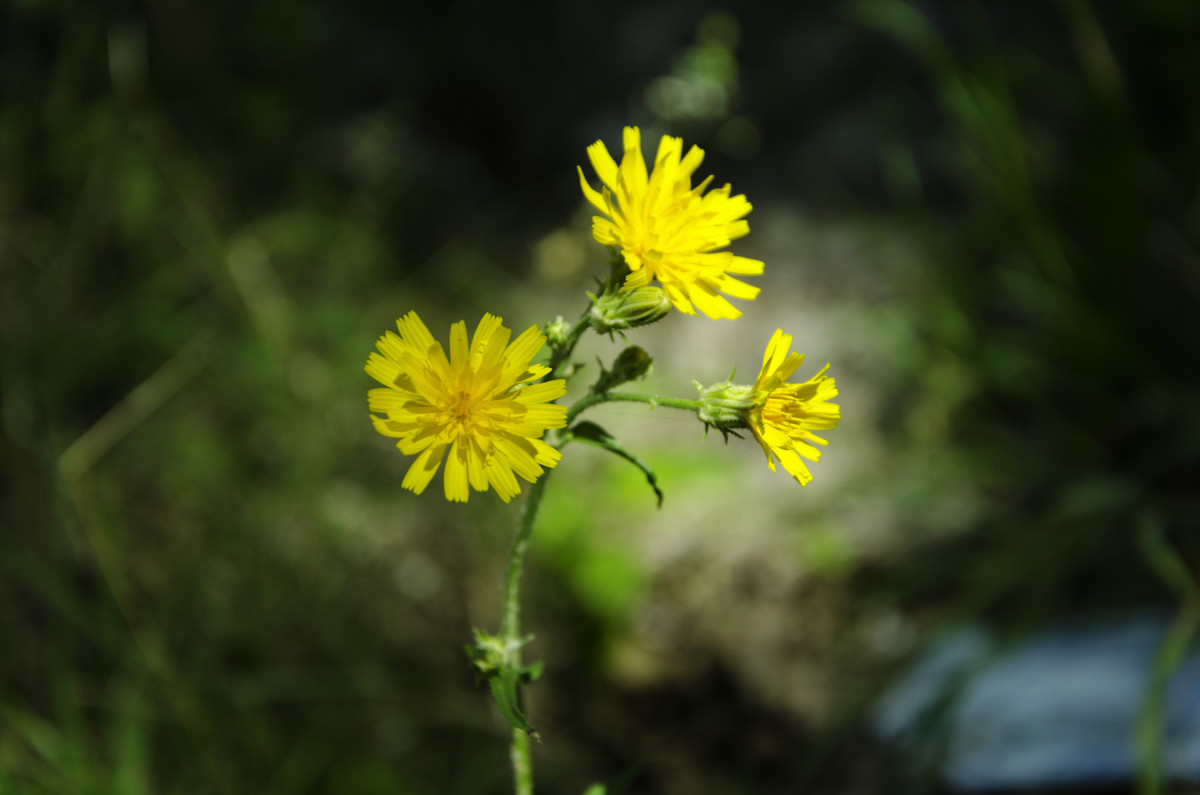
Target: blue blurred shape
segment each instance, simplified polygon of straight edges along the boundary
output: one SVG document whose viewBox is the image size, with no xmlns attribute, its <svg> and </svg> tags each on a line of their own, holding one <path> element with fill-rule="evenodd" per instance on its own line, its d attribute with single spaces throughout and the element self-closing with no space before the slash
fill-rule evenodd
<svg viewBox="0 0 1200 795">
<path fill-rule="evenodd" d="M 979 626 L 947 634 L 884 696 L 874 716 L 875 733 L 915 765 L 934 769 L 949 788 L 976 791 L 1117 784 L 1136 778 L 1135 733 L 1155 655 L 1163 641 L 1170 619 L 1166 614 L 1145 612 L 1109 616 L 1058 626 L 1004 649 Z M 1177 782 L 1200 783 L 1200 645 L 1194 643 L 1169 681 L 1163 705 L 1163 775 Z"/>
</svg>

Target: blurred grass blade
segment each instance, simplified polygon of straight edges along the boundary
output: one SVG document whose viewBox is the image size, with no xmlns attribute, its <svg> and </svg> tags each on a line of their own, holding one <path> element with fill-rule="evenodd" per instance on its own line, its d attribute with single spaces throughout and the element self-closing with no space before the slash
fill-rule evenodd
<svg viewBox="0 0 1200 795">
<path fill-rule="evenodd" d="M 186 384 L 199 373 L 208 360 L 216 335 L 211 327 L 201 331 L 149 377 L 135 388 L 70 445 L 59 457 L 59 472 L 69 482 L 73 482 L 84 474 L 117 443 L 164 404 Z"/>
<path fill-rule="evenodd" d="M 1172 676 L 1182 662 L 1200 630 L 1200 590 L 1181 557 L 1165 538 L 1161 524 L 1152 518 L 1144 517 L 1137 537 L 1144 559 L 1166 585 L 1179 594 L 1182 600 L 1176 615 L 1169 627 L 1155 657 L 1138 718 L 1136 738 L 1138 773 L 1138 790 L 1141 795 L 1156 795 L 1162 791 L 1162 775 L 1164 748 L 1164 706 L 1166 691 Z"/>
</svg>

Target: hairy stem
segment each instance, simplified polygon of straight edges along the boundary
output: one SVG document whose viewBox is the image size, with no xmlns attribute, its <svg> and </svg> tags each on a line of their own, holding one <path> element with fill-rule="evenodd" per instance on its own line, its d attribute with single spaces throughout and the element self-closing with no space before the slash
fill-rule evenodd
<svg viewBox="0 0 1200 795">
<path fill-rule="evenodd" d="M 508 650 L 506 664 L 515 669 L 521 669 L 521 652 L 519 586 L 530 538 L 550 470 L 547 470 L 532 486 L 521 511 L 518 529 L 511 546 L 505 580 L 501 632 L 502 645 Z M 524 730 L 513 728 L 510 749 L 514 778 L 515 795 L 532 795 L 533 789 L 532 766 L 529 737 Z"/>
<path fill-rule="evenodd" d="M 532 486 L 521 511 L 518 529 L 511 545 L 505 582 L 501 634 L 503 641 L 519 641 L 520 629 L 519 585 L 532 530 L 544 491 L 545 485 L 552 471 L 547 469 Z"/>
<path fill-rule="evenodd" d="M 514 784 L 514 792 L 518 795 L 533 795 L 533 781 L 530 750 L 530 740 L 528 734 L 524 731 L 514 727 L 512 731 L 512 739 L 510 747 L 510 758 L 513 766 Z"/>
</svg>

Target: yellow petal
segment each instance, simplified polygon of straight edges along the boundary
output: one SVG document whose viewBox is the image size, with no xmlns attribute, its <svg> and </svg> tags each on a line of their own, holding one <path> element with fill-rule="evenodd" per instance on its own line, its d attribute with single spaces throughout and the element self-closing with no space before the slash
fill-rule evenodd
<svg viewBox="0 0 1200 795">
<path fill-rule="evenodd" d="M 447 499 L 452 502 L 468 502 L 469 495 L 466 453 L 460 439 L 453 444 L 447 458 L 444 476 L 444 492 Z"/>
<path fill-rule="evenodd" d="M 436 343 L 434 339 L 415 311 L 410 311 L 408 314 L 397 320 L 397 326 L 406 347 L 418 352 L 423 352 Z"/>
<path fill-rule="evenodd" d="M 599 211 L 605 213 L 609 213 L 609 208 L 608 204 L 603 198 L 599 192 L 592 188 L 586 179 L 583 171 L 581 167 L 577 167 L 581 188 L 588 202 L 592 204 Z"/>
<path fill-rule="evenodd" d="M 592 167 L 603 183 L 611 189 L 615 190 L 618 180 L 618 169 L 617 165 L 609 153 L 603 141 L 598 140 L 587 147 L 587 154 Z"/>
<path fill-rule="evenodd" d="M 459 373 L 467 366 L 468 358 L 468 347 L 466 327 L 465 322 L 459 321 L 451 325 L 449 347 L 450 345 L 450 354 L 449 367 L 455 374 Z"/>
<path fill-rule="evenodd" d="M 402 483 L 402 487 L 418 494 L 422 493 L 436 472 L 440 465 L 445 449 L 445 445 L 428 448 L 419 455 L 407 472 Z"/>
<path fill-rule="evenodd" d="M 489 357 L 489 351 L 493 356 L 497 353 L 494 349 L 498 342 L 501 350 L 507 341 L 507 330 L 502 325 L 502 319 L 497 316 L 485 313 L 476 327 L 470 352 L 470 362 L 472 369 L 478 371 L 484 364 L 485 359 Z M 503 342 L 499 342 L 501 337 L 503 338 Z"/>
</svg>

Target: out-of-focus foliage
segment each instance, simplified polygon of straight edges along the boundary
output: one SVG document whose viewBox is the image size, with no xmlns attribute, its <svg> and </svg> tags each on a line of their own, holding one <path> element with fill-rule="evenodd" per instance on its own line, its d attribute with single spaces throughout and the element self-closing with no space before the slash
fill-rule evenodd
<svg viewBox="0 0 1200 795">
<path fill-rule="evenodd" d="M 911 263 L 832 257 L 772 277 L 870 320 L 836 330 L 874 357 L 833 363 L 836 376 L 883 407 L 879 415 L 848 414 L 822 466 L 837 466 L 840 440 L 868 432 L 887 455 L 798 503 L 826 509 L 782 510 L 713 464 L 766 468 L 709 440 L 621 436 L 655 467 L 667 497 L 660 515 L 642 474 L 581 445 L 554 475 L 526 581 L 528 622 L 548 671 L 528 695 L 547 744 L 534 750 L 540 791 L 570 793 L 623 777 L 632 792 L 778 792 L 888 788 L 856 726 L 881 674 L 929 618 L 982 614 L 1011 631 L 1081 608 L 1176 598 L 1142 557 L 1144 527 L 1196 572 L 1200 428 L 1200 209 L 1200 11 L 1188 0 L 1142 3 L 755 5 L 710 15 L 668 3 L 533 3 L 514 16 L 499 4 L 193 2 L 123 5 L 23 0 L 0 6 L 0 638 L 0 791 L 19 793 L 470 793 L 507 791 L 505 732 L 460 652 L 471 628 L 495 622 L 501 567 L 515 512 L 483 500 L 452 508 L 399 490 L 406 462 L 369 429 L 362 365 L 374 339 L 402 312 L 419 307 L 433 327 L 493 310 L 520 326 L 579 308 L 605 253 L 588 249 L 580 272 L 571 227 L 585 145 L 630 123 L 657 124 L 710 150 L 704 166 L 754 199 L 751 241 L 841 224 L 860 239 L 901 238 Z M 890 539 L 875 556 L 839 520 L 866 504 Z M 653 349 L 665 385 L 725 376 L 727 361 L 679 374 Z"/>
<path fill-rule="evenodd" d="M 1200 13 L 1172 4 L 1097 6 L 1067 1 L 1057 5 L 1068 49 L 1051 60 L 1038 38 L 1017 44 L 969 13 L 959 31 L 940 31 L 915 8 L 896 2 L 863 2 L 858 17 L 915 56 L 934 114 L 925 119 L 895 118 L 886 157 L 925 181 L 896 186 L 929 230 L 930 277 L 911 306 L 900 310 L 897 332 L 916 335 L 891 391 L 899 442 L 908 439 L 913 457 L 951 455 L 975 488 L 986 493 L 988 509 L 972 532 L 942 551 L 925 550 L 903 579 L 916 591 L 961 594 L 960 611 L 987 610 L 1008 621 L 1037 622 L 1072 609 L 1136 602 L 1165 593 L 1139 556 L 1139 528 L 1159 524 L 1192 562 L 1200 561 L 1195 483 L 1200 482 L 1200 315 L 1200 218 L 1196 192 L 1200 167 L 1194 132 L 1200 124 L 1200 51 L 1193 40 Z"/>
</svg>

